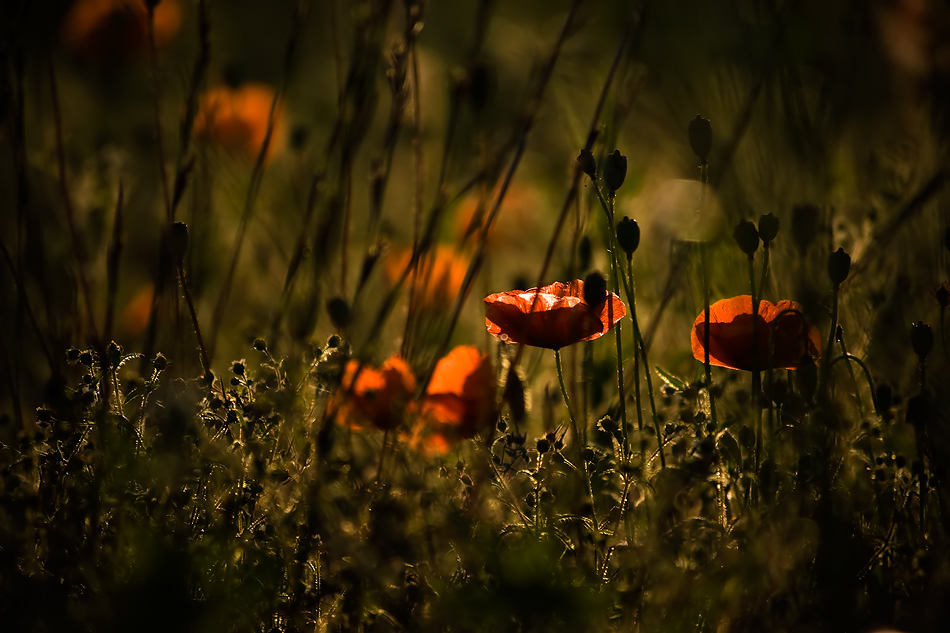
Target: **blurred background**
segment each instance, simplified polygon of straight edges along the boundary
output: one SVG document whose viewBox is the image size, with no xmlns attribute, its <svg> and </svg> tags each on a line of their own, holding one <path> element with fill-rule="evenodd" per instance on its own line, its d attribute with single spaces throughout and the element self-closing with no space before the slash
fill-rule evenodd
<svg viewBox="0 0 950 633">
<path fill-rule="evenodd" d="M 194 328 L 177 276 L 172 221 L 189 227 L 182 265 L 212 367 L 219 373 L 262 336 L 278 355 L 306 354 L 336 331 L 372 357 L 402 351 L 416 367 L 430 362 L 442 337 L 488 348 L 481 297 L 536 284 L 614 55 L 625 40 L 595 131 L 598 163 L 616 148 L 629 158 L 626 182 L 618 192 L 617 215 L 635 218 L 644 231 L 634 260 L 640 315 L 655 363 L 688 380 L 698 375 L 686 334 L 703 305 L 696 241 L 710 242 L 712 300 L 748 292 L 745 258 L 731 240 L 734 223 L 772 212 L 781 222 L 764 299 L 798 299 L 820 327 L 829 320 L 825 257 L 841 246 L 856 264 L 843 292 L 841 321 L 851 350 L 866 358 L 874 374 L 899 389 L 914 382 L 907 338 L 911 321 L 940 319 L 933 291 L 950 276 L 945 246 L 948 115 L 950 100 L 950 10 L 927 0 L 880 1 L 592 2 L 399 2 L 157 1 L 150 33 L 147 4 L 127 0 L 9 1 L 0 10 L 2 74 L 0 101 L 0 222 L 5 260 L 0 280 L 0 351 L 4 370 L 3 411 L 36 404 L 68 347 L 95 345 L 106 333 L 128 351 L 165 352 L 179 377 L 203 373 Z M 586 180 L 557 238 L 544 282 L 581 278 L 594 268 L 608 272 L 603 216 Z M 525 149 L 485 244 L 486 256 L 453 328 L 450 315 L 485 219 L 522 142 Z M 712 120 L 713 141 L 706 201 L 685 127 L 698 113 Z M 419 280 L 409 279 L 391 312 L 383 312 L 382 299 L 398 280 L 430 219 L 436 229 Z M 368 346 L 379 314 L 385 314 L 378 342 Z M 570 11 L 576 11 L 560 48 L 555 46 Z"/>
</svg>

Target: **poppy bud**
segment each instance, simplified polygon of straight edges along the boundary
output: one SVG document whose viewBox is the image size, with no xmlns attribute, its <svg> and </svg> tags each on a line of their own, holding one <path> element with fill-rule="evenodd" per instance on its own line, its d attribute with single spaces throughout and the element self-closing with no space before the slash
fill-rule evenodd
<svg viewBox="0 0 950 633">
<path fill-rule="evenodd" d="M 769 213 L 760 217 L 758 227 L 759 236 L 767 247 L 771 241 L 774 240 L 779 229 L 779 219 L 775 217 L 772 213 Z"/>
<path fill-rule="evenodd" d="M 693 151 L 700 160 L 705 163 L 711 150 L 712 138 L 712 129 L 709 120 L 698 114 L 694 119 L 689 122 L 688 129 L 688 135 L 690 144 Z"/>
<path fill-rule="evenodd" d="M 625 179 L 627 168 L 627 157 L 620 154 L 619 150 L 615 150 L 615 152 L 607 156 L 604 165 L 603 180 L 609 191 L 614 192 L 621 187 Z"/>
<path fill-rule="evenodd" d="M 595 308 L 602 306 L 606 300 L 607 294 L 607 284 L 605 279 L 598 271 L 593 271 L 585 277 L 583 291 L 584 299 L 588 306 Z"/>
<path fill-rule="evenodd" d="M 171 254 L 176 265 L 180 265 L 182 263 L 184 256 L 187 251 L 189 238 L 187 225 L 181 222 L 177 222 L 172 225 L 171 230 L 170 244 Z"/>
<path fill-rule="evenodd" d="M 334 327 L 338 329 L 344 329 L 350 324 L 351 318 L 351 310 L 347 301 L 341 297 L 335 297 L 327 301 L 326 308 Z"/>
<path fill-rule="evenodd" d="M 847 278 L 850 268 L 852 258 L 839 247 L 837 251 L 831 254 L 828 261 L 828 274 L 833 284 L 839 285 Z"/>
<path fill-rule="evenodd" d="M 919 320 L 916 324 L 912 325 L 911 334 L 911 343 L 914 351 L 922 362 L 931 351 L 933 346 L 933 333 L 931 327 Z"/>
<path fill-rule="evenodd" d="M 751 259 L 752 259 L 759 244 L 759 235 L 754 224 L 747 220 L 742 220 L 736 225 L 733 236 L 742 251 Z"/>
<path fill-rule="evenodd" d="M 628 258 L 632 256 L 639 246 L 641 233 L 638 225 L 636 221 L 625 216 L 617 225 L 616 230 L 617 240 L 622 250 L 626 253 Z"/>
<path fill-rule="evenodd" d="M 950 304 L 950 283 L 943 283 L 934 293 L 934 297 L 941 308 L 947 308 Z"/>
<path fill-rule="evenodd" d="M 590 263 L 592 252 L 592 248 L 590 238 L 586 235 L 581 237 L 578 243 L 578 265 L 581 270 L 588 268 Z M 515 287 L 527 287 L 527 285 L 520 285 L 516 283 Z"/>
<path fill-rule="evenodd" d="M 516 421 L 521 421 L 525 418 L 526 410 L 525 393 L 524 386 L 516 370 L 509 368 L 508 375 L 504 388 L 503 397 L 504 402 L 508 405 L 512 418 Z"/>
<path fill-rule="evenodd" d="M 111 367 L 116 368 L 121 360 L 122 348 L 116 343 L 113 340 L 107 347 L 107 358 Z"/>
<path fill-rule="evenodd" d="M 819 215 L 819 211 L 818 207 L 812 204 L 802 204 L 792 208 L 791 225 L 792 236 L 800 252 L 804 253 L 817 236 Z"/>
<path fill-rule="evenodd" d="M 468 74 L 468 94 L 471 106 L 476 113 L 480 113 L 488 102 L 492 92 L 493 77 L 492 70 L 483 63 L 479 63 L 470 68 Z"/>
<path fill-rule="evenodd" d="M 581 171 L 593 179 L 596 177 L 597 168 L 596 161 L 591 151 L 585 148 L 581 150 L 576 160 L 577 164 Z"/>
</svg>

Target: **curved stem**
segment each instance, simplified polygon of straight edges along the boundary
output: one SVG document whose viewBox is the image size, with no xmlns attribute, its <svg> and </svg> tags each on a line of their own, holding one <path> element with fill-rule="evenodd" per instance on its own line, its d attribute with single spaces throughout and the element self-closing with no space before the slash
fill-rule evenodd
<svg viewBox="0 0 950 633">
<path fill-rule="evenodd" d="M 844 354 L 836 358 L 829 363 L 829 368 L 841 360 L 848 360 L 857 363 L 864 373 L 870 392 L 873 406 L 875 410 L 876 414 L 880 415 L 881 413 L 875 394 L 875 390 L 873 380 L 870 371 L 862 360 L 858 357 L 849 353 L 844 353 Z"/>
</svg>

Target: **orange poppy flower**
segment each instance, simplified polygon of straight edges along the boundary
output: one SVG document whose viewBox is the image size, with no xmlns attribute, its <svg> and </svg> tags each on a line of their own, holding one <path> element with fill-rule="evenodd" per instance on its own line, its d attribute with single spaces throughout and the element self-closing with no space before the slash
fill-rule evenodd
<svg viewBox="0 0 950 633">
<path fill-rule="evenodd" d="M 757 370 L 768 369 L 769 334 L 774 331 L 773 368 L 796 369 L 805 353 L 815 358 L 820 356 L 821 345 L 819 333 L 814 326 L 805 322 L 800 314 L 784 311 L 793 310 L 802 311 L 802 307 L 796 302 L 784 300 L 774 304 L 766 300 L 760 300 L 757 318 L 757 333 L 758 347 Z M 710 364 L 726 368 L 751 371 L 753 366 L 752 309 L 752 299 L 750 295 L 741 295 L 716 302 L 710 306 L 711 327 L 709 332 Z M 705 359 L 705 313 L 701 312 L 694 322 L 691 334 L 691 344 L 694 357 L 703 363 Z M 807 330 L 807 335 L 803 330 L 803 324 Z"/>
<path fill-rule="evenodd" d="M 616 294 L 608 292 L 606 300 L 599 306 L 589 306 L 584 299 L 584 281 L 576 280 L 568 283 L 559 282 L 537 289 L 517 290 L 489 295 L 484 300 L 486 311 L 486 322 L 489 332 L 510 342 L 557 350 L 580 341 L 593 340 L 603 335 L 626 314 L 626 306 Z"/>
<path fill-rule="evenodd" d="M 347 364 L 341 386 L 328 405 L 328 413 L 336 413 L 338 421 L 354 429 L 361 429 L 366 422 L 381 430 L 395 429 L 401 423 L 416 388 L 416 380 L 408 364 L 397 355 L 387 360 L 377 369 L 364 365 L 354 383 L 353 378 L 359 365 L 359 360 L 350 360 Z"/>
<path fill-rule="evenodd" d="M 503 201 L 495 220 L 489 230 L 487 241 L 487 248 L 509 248 L 523 249 L 522 236 L 538 229 L 539 215 L 537 210 L 545 208 L 545 202 L 541 193 L 536 188 L 512 182 Z M 486 222 L 500 190 L 500 184 L 487 197 L 474 193 L 466 197 L 460 204 L 456 213 L 456 228 L 461 242 L 476 238 Z"/>
<path fill-rule="evenodd" d="M 148 46 L 148 15 L 144 0 L 79 0 L 72 7 L 63 24 L 63 39 L 67 46 L 79 55 L 88 59 L 102 61 L 113 61 L 127 56 L 144 52 Z M 172 39 L 179 29 L 182 21 L 182 10 L 179 0 L 163 0 L 154 9 L 154 28 L 156 44 L 161 45 Z"/>
<path fill-rule="evenodd" d="M 475 436 L 478 432 L 491 426 L 495 419 L 495 378 L 490 358 L 475 347 L 467 346 L 457 346 L 437 363 L 422 403 L 422 417 L 409 443 L 430 453 L 444 454 L 460 441 Z"/>
<path fill-rule="evenodd" d="M 416 296 L 423 308 L 446 308 L 455 298 L 464 280 L 469 262 L 449 246 L 442 245 L 435 248 L 426 260 L 420 263 L 417 281 L 419 288 Z M 407 250 L 392 254 L 386 259 L 385 272 L 390 281 L 394 281 L 402 275 L 411 258 L 411 251 Z"/>
<path fill-rule="evenodd" d="M 243 153 L 252 158 L 257 158 L 266 136 L 271 106 L 274 98 L 274 89 L 264 84 L 249 83 L 235 89 L 221 87 L 208 91 L 201 97 L 194 125 L 195 138 L 216 143 L 226 151 L 232 153 Z M 279 104 L 274 113 L 274 126 L 266 158 L 274 157 L 283 147 L 283 130 L 282 111 Z"/>
</svg>

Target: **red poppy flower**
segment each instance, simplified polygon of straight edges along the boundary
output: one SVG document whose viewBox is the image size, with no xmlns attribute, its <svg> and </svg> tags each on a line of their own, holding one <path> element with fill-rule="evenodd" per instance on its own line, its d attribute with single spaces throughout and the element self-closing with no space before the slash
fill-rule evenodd
<svg viewBox="0 0 950 633">
<path fill-rule="evenodd" d="M 346 367 L 340 388 L 328 405 L 328 412 L 336 412 L 338 421 L 355 429 L 361 429 L 366 422 L 381 430 L 389 430 L 398 427 L 404 417 L 416 387 L 416 380 L 408 364 L 397 355 L 384 362 L 380 368 L 376 369 L 364 365 L 354 383 L 353 378 L 359 366 L 358 360 L 350 360 Z"/>
<path fill-rule="evenodd" d="M 820 338 L 817 329 L 803 320 L 800 314 L 802 307 L 794 301 L 784 300 L 774 304 L 766 300 L 760 300 L 757 318 L 757 331 L 758 347 L 757 370 L 768 369 L 769 334 L 774 331 L 773 368 L 796 369 L 805 353 L 816 358 L 820 355 Z M 752 299 L 749 294 L 716 301 L 710 308 L 711 325 L 709 334 L 710 364 L 737 370 L 753 370 L 753 337 Z M 703 363 L 705 359 L 705 313 L 701 312 L 694 322 L 691 334 L 691 344 L 694 357 Z M 807 330 L 807 336 L 803 331 L 803 325 Z M 786 310 L 797 310 L 799 314 L 792 312 Z"/>
<path fill-rule="evenodd" d="M 490 358 L 476 348 L 469 346 L 457 346 L 437 363 L 422 403 L 422 413 L 419 424 L 409 442 L 414 446 L 430 453 L 444 454 L 463 439 L 470 438 L 493 424 L 495 419 L 495 377 Z"/>
<path fill-rule="evenodd" d="M 111 62 L 145 51 L 148 45 L 148 15 L 145 2 L 141 0 L 78 0 L 71 8 L 63 23 L 63 38 L 68 47 L 80 56 L 92 61 Z M 166 43 L 178 32 L 182 21 L 182 7 L 179 0 L 164 0 L 154 8 L 154 35 L 157 46 Z"/>
<path fill-rule="evenodd" d="M 201 140 L 215 142 L 228 153 L 242 153 L 253 159 L 257 157 L 266 137 L 274 91 L 269 85 L 248 83 L 234 89 L 221 86 L 210 90 L 201 96 L 194 124 L 195 137 Z M 270 159 L 279 154 L 283 147 L 283 113 L 279 103 L 274 112 L 273 130 L 268 146 L 266 158 Z"/>
<path fill-rule="evenodd" d="M 582 341 L 596 339 L 604 334 L 626 314 L 626 306 L 616 294 L 608 292 L 604 301 L 598 306 L 589 306 L 584 298 L 584 281 L 576 280 L 569 283 L 557 282 L 539 289 L 517 290 L 489 295 L 484 300 L 486 311 L 486 322 L 489 332 L 510 342 L 558 350 L 563 347 Z"/>
</svg>

